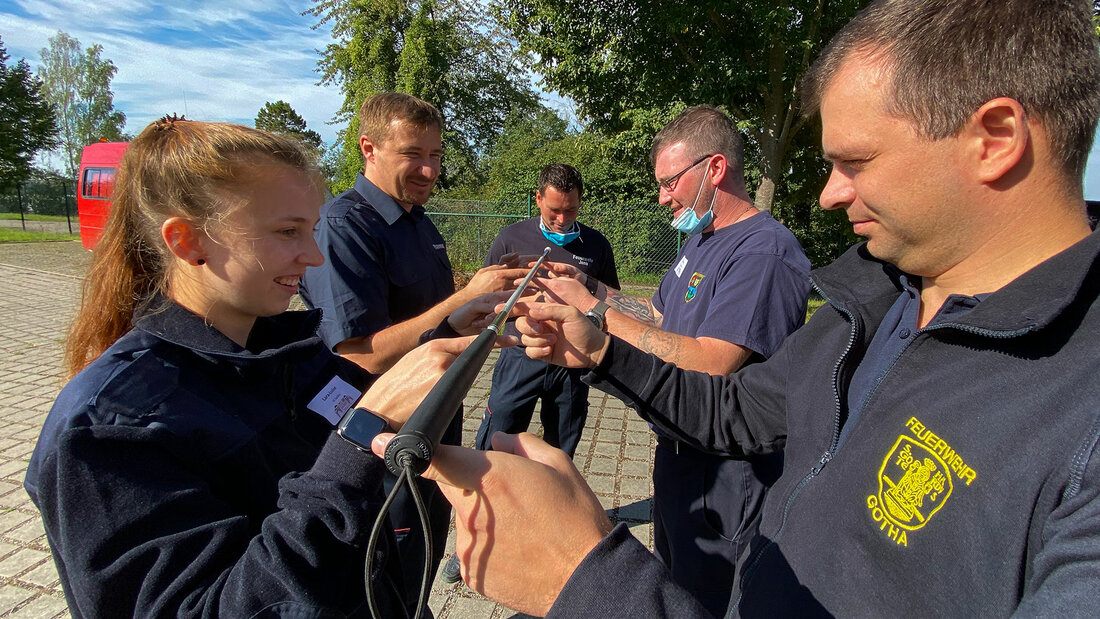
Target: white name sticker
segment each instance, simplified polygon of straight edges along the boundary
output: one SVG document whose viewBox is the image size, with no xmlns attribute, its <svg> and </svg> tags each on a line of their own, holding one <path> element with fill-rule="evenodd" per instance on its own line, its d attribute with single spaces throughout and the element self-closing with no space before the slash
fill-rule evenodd
<svg viewBox="0 0 1100 619">
<path fill-rule="evenodd" d="M 683 275 L 682 274 L 688 263 L 688 260 L 686 256 L 684 256 L 677 265 L 674 270 L 678 278 Z"/>
<path fill-rule="evenodd" d="M 334 376 L 324 388 L 307 404 L 307 408 L 323 417 L 335 426 L 343 416 L 355 403 L 362 393 L 338 376 Z"/>
</svg>

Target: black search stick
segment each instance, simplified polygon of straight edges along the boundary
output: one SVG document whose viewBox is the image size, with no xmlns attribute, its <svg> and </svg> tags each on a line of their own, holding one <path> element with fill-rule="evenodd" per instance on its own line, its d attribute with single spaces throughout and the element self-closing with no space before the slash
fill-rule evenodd
<svg viewBox="0 0 1100 619">
<path fill-rule="evenodd" d="M 418 476 L 429 466 L 435 448 L 476 378 L 507 318 L 518 299 L 550 252 L 547 247 L 495 319 L 457 358 L 441 377 L 386 448 L 384 459 L 388 469 L 396 475 L 401 475 L 406 468 L 411 468 L 413 473 Z"/>
</svg>

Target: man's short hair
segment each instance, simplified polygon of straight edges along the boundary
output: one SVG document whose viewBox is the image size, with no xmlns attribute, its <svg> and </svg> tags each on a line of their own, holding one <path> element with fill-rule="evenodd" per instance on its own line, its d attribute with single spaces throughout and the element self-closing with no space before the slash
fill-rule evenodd
<svg viewBox="0 0 1100 619">
<path fill-rule="evenodd" d="M 571 165 L 562 163 L 556 163 L 545 166 L 540 172 L 538 180 L 538 190 L 540 194 L 545 194 L 546 187 L 551 186 L 563 193 L 568 193 L 575 188 L 578 192 L 578 197 L 583 197 L 583 181 L 580 171 Z"/>
<path fill-rule="evenodd" d="M 739 131 L 731 118 L 718 108 L 708 105 L 687 108 L 660 131 L 654 138 L 651 150 L 651 164 L 655 166 L 657 157 L 665 149 L 679 142 L 683 142 L 687 147 L 689 157 L 693 159 L 712 154 L 723 154 L 727 160 L 729 167 L 743 176 L 743 142 Z"/>
<path fill-rule="evenodd" d="M 857 53 L 882 58 L 893 78 L 891 103 L 888 112 L 911 121 L 926 138 L 937 140 L 956 135 L 979 107 L 996 97 L 1009 97 L 1019 102 L 1027 113 L 1038 119 L 1048 134 L 1052 151 L 1068 178 L 1081 180 L 1100 112 L 1100 52 L 1089 3 L 1084 0 L 878 0 L 863 10 L 834 37 L 802 80 L 802 111 L 807 116 L 818 113 L 825 89 L 848 57 Z"/>
<path fill-rule="evenodd" d="M 387 140 L 391 132 L 391 123 L 397 119 L 421 130 L 435 128 L 443 130 L 443 119 L 439 110 L 432 104 L 414 96 L 402 93 L 389 92 L 372 95 L 364 100 L 359 112 L 359 137 L 367 136 L 373 143 L 382 144 Z"/>
</svg>

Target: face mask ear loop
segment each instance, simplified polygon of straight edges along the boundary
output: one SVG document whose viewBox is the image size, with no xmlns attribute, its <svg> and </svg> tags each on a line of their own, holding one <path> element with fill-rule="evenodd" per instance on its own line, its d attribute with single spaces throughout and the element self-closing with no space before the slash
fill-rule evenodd
<svg viewBox="0 0 1100 619">
<path fill-rule="evenodd" d="M 690 209 L 694 212 L 696 207 L 704 185 L 706 178 L 705 173 L 701 180 L 698 191 L 697 190 L 697 195 Z M 713 206 L 713 198 L 712 202 L 711 206 Z"/>
</svg>

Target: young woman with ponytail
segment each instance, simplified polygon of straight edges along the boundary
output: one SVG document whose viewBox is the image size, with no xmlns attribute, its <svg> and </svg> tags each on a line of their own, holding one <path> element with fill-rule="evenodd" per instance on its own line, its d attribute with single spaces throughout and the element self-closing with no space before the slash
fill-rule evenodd
<svg viewBox="0 0 1100 619">
<path fill-rule="evenodd" d="M 320 180 L 309 159 L 293 141 L 247 127 L 166 117 L 148 126 L 128 148 L 119 172 L 112 213 L 85 283 L 83 301 L 66 345 L 66 365 L 72 377 L 50 411 L 28 469 L 26 488 L 40 511 L 73 617 L 174 616 L 354 616 L 366 613 L 363 565 L 368 536 L 382 501 L 382 461 L 333 434 L 333 425 L 353 403 L 372 411 L 396 430 L 424 392 L 469 339 L 437 340 L 414 351 L 367 390 L 373 376 L 334 354 L 315 335 L 319 312 L 285 312 L 304 270 L 323 261 L 312 236 L 322 200 Z M 404 590 L 391 538 L 380 541 L 372 582 L 384 616 L 413 614 L 393 592 Z"/>
</svg>

